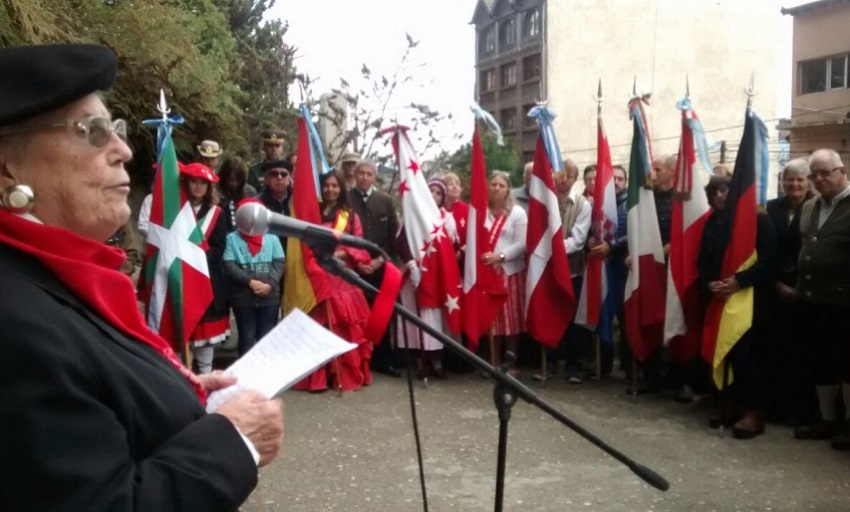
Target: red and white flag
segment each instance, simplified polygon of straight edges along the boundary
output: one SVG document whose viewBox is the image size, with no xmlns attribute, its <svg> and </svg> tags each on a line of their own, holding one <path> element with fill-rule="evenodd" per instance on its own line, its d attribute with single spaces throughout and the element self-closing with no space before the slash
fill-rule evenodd
<svg viewBox="0 0 850 512">
<path fill-rule="evenodd" d="M 697 155 L 696 147 L 704 146 L 704 135 L 695 112 L 687 104 L 682 110 L 682 133 L 677 160 L 668 270 L 664 340 L 674 358 L 682 362 L 687 362 L 697 354 L 702 330 L 702 318 L 699 301 L 697 260 L 704 226 L 711 212 L 706 195 L 702 189 L 701 175 L 711 172 Z"/>
<path fill-rule="evenodd" d="M 613 177 L 613 169 L 608 141 L 601 117 L 598 117 L 597 170 L 593 193 L 591 235 L 600 242 L 611 242 L 615 238 L 618 227 L 616 196 Z M 609 283 L 607 278 L 606 261 L 598 258 L 588 258 L 583 280 L 583 284 L 576 317 L 576 323 L 592 329 L 599 325 L 602 308 L 607 296 Z"/>
<path fill-rule="evenodd" d="M 485 265 L 480 261 L 482 255 L 493 250 L 488 235 L 488 231 L 484 226 L 488 208 L 488 189 L 483 150 L 477 126 L 473 135 L 471 158 L 470 201 L 467 228 L 466 257 L 464 261 L 462 309 L 463 308 L 462 330 L 467 335 L 471 351 L 477 349 L 479 339 L 489 329 L 508 297 L 504 281 L 497 273 L 493 266 Z"/>
<path fill-rule="evenodd" d="M 537 141 L 532 174 L 529 184 L 529 200 L 527 238 L 528 257 L 525 312 L 526 324 L 529 334 L 536 340 L 552 348 L 557 348 L 575 312 L 575 301 L 557 197 L 555 193 L 552 169 L 541 133 Z"/>
<path fill-rule="evenodd" d="M 398 126 L 392 141 L 397 154 L 400 176 L 399 190 L 404 214 L 404 226 L 411 253 L 421 273 L 421 281 L 417 289 L 417 298 L 420 308 L 437 308 L 443 310 L 448 328 L 454 334 L 459 334 L 461 327 L 460 303 L 461 299 L 461 280 L 452 240 L 445 227 L 445 220 L 434 201 L 424 176 L 420 169 L 419 162 L 407 135 L 407 128 Z"/>
</svg>

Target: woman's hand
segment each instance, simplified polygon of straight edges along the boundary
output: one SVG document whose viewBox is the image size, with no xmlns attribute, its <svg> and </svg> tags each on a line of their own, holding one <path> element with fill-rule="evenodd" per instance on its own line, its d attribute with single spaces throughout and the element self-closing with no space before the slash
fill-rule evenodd
<svg viewBox="0 0 850 512">
<path fill-rule="evenodd" d="M 481 261 L 483 264 L 492 266 L 501 262 L 502 258 L 501 254 L 493 252 L 486 252 L 481 257 Z"/>
<path fill-rule="evenodd" d="M 796 289 L 781 282 L 776 282 L 776 290 L 781 301 L 790 302 L 796 299 L 797 297 Z"/>
<path fill-rule="evenodd" d="M 259 466 L 261 467 L 271 462 L 277 455 L 282 445 L 283 439 L 283 405 L 280 399 L 269 399 L 257 390 L 249 390 L 230 399 L 223 404 L 216 410 L 216 414 L 221 414 L 230 420 L 243 435 L 249 439 L 260 456 Z"/>
<path fill-rule="evenodd" d="M 237 382 L 237 376 L 229 375 L 220 370 L 215 370 L 208 374 L 202 374 L 197 376 L 206 392 L 210 392 L 226 388 L 233 385 Z"/>
</svg>

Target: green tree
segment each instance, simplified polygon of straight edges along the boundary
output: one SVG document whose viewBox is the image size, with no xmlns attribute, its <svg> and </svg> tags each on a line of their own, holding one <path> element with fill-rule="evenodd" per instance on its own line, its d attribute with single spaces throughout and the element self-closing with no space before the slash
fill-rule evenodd
<svg viewBox="0 0 850 512">
<path fill-rule="evenodd" d="M 287 27 L 277 22 L 263 22 L 262 17 L 272 2 L 268 0 L 1 0 L 0 5 L 0 46 L 57 42 L 78 42 L 102 44 L 112 48 L 118 57 L 118 80 L 107 101 L 115 115 L 126 118 L 131 128 L 130 141 L 135 153 L 130 172 L 139 182 L 148 183 L 152 178 L 148 169 L 155 156 L 155 132 L 142 126 L 141 120 L 158 116 L 155 106 L 162 88 L 172 112 L 182 114 L 187 123 L 174 132 L 176 145 L 183 158 L 193 158 L 195 144 L 204 139 L 216 139 L 230 153 L 248 156 L 261 129 L 281 116 L 279 123 L 284 125 L 288 106 L 286 87 L 292 80 L 291 51 L 282 41 Z"/>
<path fill-rule="evenodd" d="M 504 145 L 499 146 L 495 135 L 489 132 L 484 128 L 479 127 L 487 174 L 497 170 L 508 172 L 511 176 L 512 186 L 519 186 L 522 182 L 522 172 L 520 154 L 512 139 L 505 138 Z M 448 161 L 452 171 L 457 173 L 463 183 L 469 183 L 472 144 L 468 142 L 449 157 Z"/>
</svg>

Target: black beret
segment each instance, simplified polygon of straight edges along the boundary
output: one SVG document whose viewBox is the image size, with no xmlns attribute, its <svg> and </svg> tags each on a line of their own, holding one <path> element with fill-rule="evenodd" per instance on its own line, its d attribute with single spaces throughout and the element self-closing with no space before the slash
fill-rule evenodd
<svg viewBox="0 0 850 512">
<path fill-rule="evenodd" d="M 53 45 L 22 46 L 0 49 L 0 122 L 0 126 L 16 123 L 67 105 L 94 92 L 111 88 L 116 77 L 116 57 L 113 51 L 103 46 L 76 44 L 59 44 Z"/>
<path fill-rule="evenodd" d="M 261 168 L 263 173 L 271 169 L 280 169 L 280 168 L 288 170 L 290 172 L 292 172 L 293 168 L 289 162 L 285 160 L 279 160 L 275 161 L 270 161 L 262 163 Z"/>
</svg>

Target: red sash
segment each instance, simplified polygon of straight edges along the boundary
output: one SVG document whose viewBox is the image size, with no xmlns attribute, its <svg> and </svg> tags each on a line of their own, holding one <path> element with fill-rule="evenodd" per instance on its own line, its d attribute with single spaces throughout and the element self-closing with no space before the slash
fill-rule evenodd
<svg viewBox="0 0 850 512">
<path fill-rule="evenodd" d="M 508 215 L 495 215 L 493 223 L 488 232 L 487 246 L 485 252 L 491 252 L 495 251 L 496 244 L 507 219 Z"/>
</svg>

